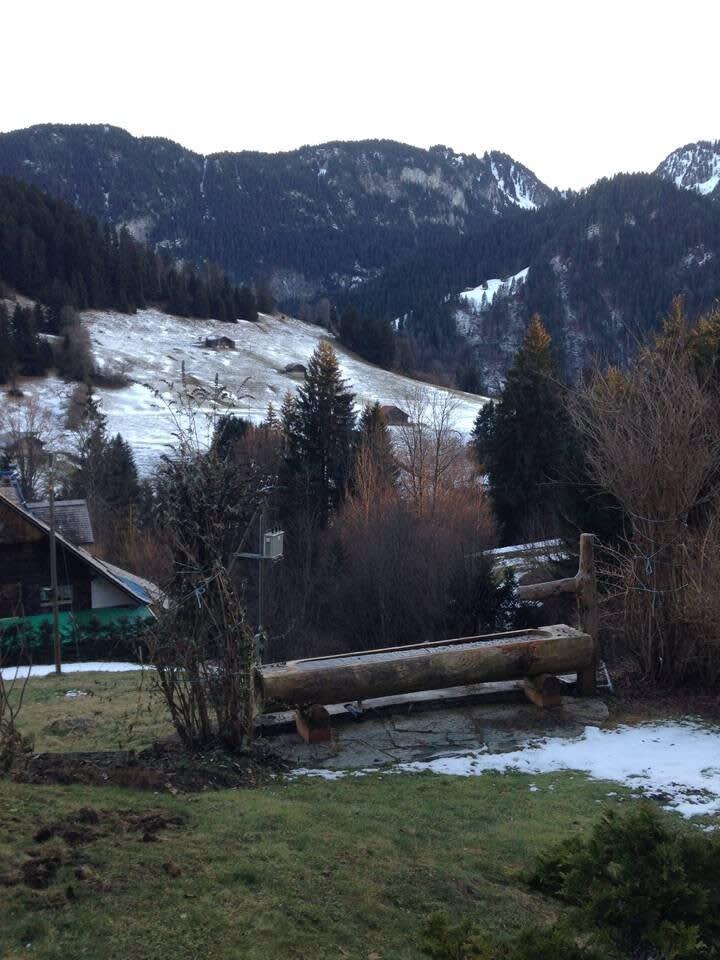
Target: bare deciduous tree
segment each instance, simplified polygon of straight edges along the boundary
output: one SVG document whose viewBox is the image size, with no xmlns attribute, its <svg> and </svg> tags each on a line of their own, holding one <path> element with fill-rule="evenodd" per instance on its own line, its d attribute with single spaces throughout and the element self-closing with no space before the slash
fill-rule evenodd
<svg viewBox="0 0 720 960">
<path fill-rule="evenodd" d="M 605 573 L 611 597 L 628 650 L 637 658 L 644 676 L 652 682 L 671 683 L 693 678 L 706 681 L 720 673 L 719 620 L 709 625 L 706 613 L 716 592 L 720 563 L 718 556 L 718 489 L 716 481 L 720 467 L 720 437 L 717 395 L 702 384 L 685 347 L 686 333 L 678 326 L 655 349 L 642 352 L 628 375 L 612 370 L 596 377 L 578 393 L 573 409 L 574 419 L 585 439 L 589 465 L 599 487 L 611 493 L 621 506 L 626 518 L 626 535 L 619 549 L 610 554 Z"/>
<path fill-rule="evenodd" d="M 405 395 L 399 403 L 408 415 L 408 423 L 395 428 L 395 451 L 399 468 L 399 482 L 404 495 L 412 501 L 418 511 L 433 513 L 440 492 L 467 478 L 470 469 L 465 442 L 455 427 L 455 417 L 459 403 L 452 395 L 419 387 Z"/>
<path fill-rule="evenodd" d="M 37 499 L 45 490 L 49 460 L 48 454 L 52 452 L 57 443 L 57 430 L 54 418 L 50 410 L 44 406 L 34 397 L 25 397 L 15 400 L 7 400 L 0 408 L 0 434 L 4 435 L 6 452 L 17 471 L 21 489 L 26 500 L 31 501 Z"/>
</svg>

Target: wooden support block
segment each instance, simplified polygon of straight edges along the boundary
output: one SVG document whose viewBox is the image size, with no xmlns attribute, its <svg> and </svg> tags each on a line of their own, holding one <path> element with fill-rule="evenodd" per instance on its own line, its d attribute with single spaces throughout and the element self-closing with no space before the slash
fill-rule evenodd
<svg viewBox="0 0 720 960">
<path fill-rule="evenodd" d="M 532 678 L 525 678 L 522 682 L 522 688 L 527 698 L 534 704 L 544 708 L 557 707 L 561 705 L 562 682 L 555 676 L 550 674 L 543 674 Z"/>
<path fill-rule="evenodd" d="M 302 709 L 296 709 L 295 714 L 296 730 L 306 743 L 327 742 L 331 740 L 330 715 L 325 706 L 315 705 Z"/>
</svg>

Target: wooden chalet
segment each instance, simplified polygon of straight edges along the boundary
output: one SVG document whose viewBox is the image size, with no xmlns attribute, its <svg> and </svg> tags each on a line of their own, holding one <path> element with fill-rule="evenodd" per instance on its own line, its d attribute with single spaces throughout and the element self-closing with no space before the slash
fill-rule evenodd
<svg viewBox="0 0 720 960">
<path fill-rule="evenodd" d="M 5 631 L 19 625 L 38 630 L 47 629 L 52 616 L 50 566 L 50 528 L 45 519 L 23 502 L 15 484 L 0 481 L 0 640 Z M 144 582 L 115 567 L 110 567 L 70 540 L 56 524 L 55 538 L 58 582 L 58 599 L 61 632 L 66 635 L 90 624 L 96 629 L 100 624 L 110 631 L 115 623 L 137 623 L 155 618 L 150 608 L 154 598 Z M 75 532 L 86 539 L 89 533 L 82 525 Z M 83 513 L 75 504 L 71 512 L 82 519 Z"/>
</svg>

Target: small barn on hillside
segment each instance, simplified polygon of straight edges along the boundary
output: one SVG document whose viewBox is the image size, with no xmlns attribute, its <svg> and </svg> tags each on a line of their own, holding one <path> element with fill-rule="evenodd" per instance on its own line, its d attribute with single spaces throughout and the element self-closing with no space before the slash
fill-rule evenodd
<svg viewBox="0 0 720 960">
<path fill-rule="evenodd" d="M 224 335 L 222 336 L 207 337 L 204 342 L 205 347 L 217 350 L 234 350 L 236 347 L 236 342 L 232 339 Z"/>
<path fill-rule="evenodd" d="M 387 424 L 391 426 L 407 425 L 410 420 L 409 415 L 396 405 L 382 405 L 380 410 Z"/>
</svg>

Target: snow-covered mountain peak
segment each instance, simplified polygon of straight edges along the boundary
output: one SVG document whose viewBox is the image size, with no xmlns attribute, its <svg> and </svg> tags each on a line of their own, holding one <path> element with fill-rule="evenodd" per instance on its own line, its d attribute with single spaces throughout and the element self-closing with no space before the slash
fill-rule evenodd
<svg viewBox="0 0 720 960">
<path fill-rule="evenodd" d="M 504 153 L 494 151 L 485 155 L 484 159 L 488 162 L 490 171 L 497 185 L 500 207 L 509 204 L 525 209 L 534 210 L 548 201 L 549 191 L 528 168 L 514 160 Z"/>
<path fill-rule="evenodd" d="M 720 195 L 720 140 L 714 141 L 700 141 L 686 145 L 674 151 L 660 164 L 654 173 L 664 179 L 674 182 L 678 187 L 695 191 L 703 195 Z"/>
</svg>

